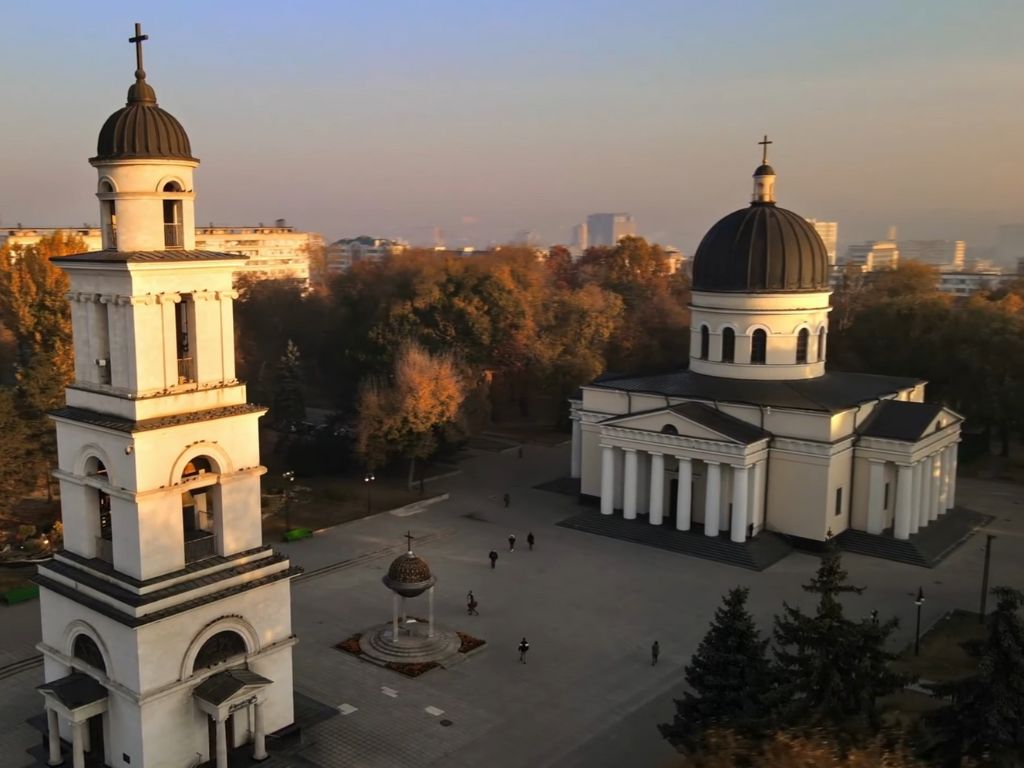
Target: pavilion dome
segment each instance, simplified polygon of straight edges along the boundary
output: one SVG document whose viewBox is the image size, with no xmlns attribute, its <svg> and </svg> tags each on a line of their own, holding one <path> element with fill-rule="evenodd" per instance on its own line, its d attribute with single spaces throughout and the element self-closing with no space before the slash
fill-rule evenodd
<svg viewBox="0 0 1024 768">
<path fill-rule="evenodd" d="M 693 289 L 697 291 L 749 293 L 770 292 L 812 292 L 829 290 L 828 256 L 823 242 L 813 226 L 800 215 L 776 205 L 774 199 L 775 170 L 765 162 L 755 170 L 755 198 L 749 207 L 731 213 L 720 220 L 707 232 L 696 251 L 693 264 Z"/>
<path fill-rule="evenodd" d="M 387 574 L 383 579 L 384 584 L 393 591 L 405 597 L 417 597 L 436 583 L 436 579 L 432 574 L 429 566 L 425 560 L 409 551 L 392 561 Z"/>
<path fill-rule="evenodd" d="M 100 130 L 97 143 L 97 154 L 93 161 L 129 159 L 169 159 L 195 162 L 188 137 L 180 122 L 172 115 L 158 106 L 154 89 L 145 81 L 145 73 L 140 71 L 135 82 L 129 89 L 126 105 L 109 116 Z"/>
</svg>

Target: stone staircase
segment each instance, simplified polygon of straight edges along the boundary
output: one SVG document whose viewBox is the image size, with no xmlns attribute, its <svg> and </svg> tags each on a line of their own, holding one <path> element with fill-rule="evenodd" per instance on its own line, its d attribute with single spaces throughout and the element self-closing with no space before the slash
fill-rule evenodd
<svg viewBox="0 0 1024 768">
<path fill-rule="evenodd" d="M 605 516 L 595 511 L 588 510 L 561 521 L 557 525 L 567 528 L 609 537 L 758 571 L 762 571 L 788 555 L 793 549 L 785 537 L 766 531 L 743 543 L 731 542 L 727 531 L 715 537 L 705 537 L 702 526 L 695 524 L 690 531 L 678 531 L 671 527 L 650 525 L 646 519 L 626 520 L 618 515 Z"/>
<path fill-rule="evenodd" d="M 993 517 L 961 507 L 957 507 L 942 515 L 906 540 L 894 539 L 891 528 L 878 535 L 850 529 L 843 532 L 835 540 L 843 550 L 869 556 L 896 561 L 920 567 L 931 568 L 935 566 L 971 536 L 977 528 L 987 525 Z"/>
</svg>

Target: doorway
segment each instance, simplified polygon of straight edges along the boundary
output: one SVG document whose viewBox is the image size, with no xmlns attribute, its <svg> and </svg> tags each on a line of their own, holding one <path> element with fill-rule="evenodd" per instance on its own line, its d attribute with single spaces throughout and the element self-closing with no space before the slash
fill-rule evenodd
<svg viewBox="0 0 1024 768">
<path fill-rule="evenodd" d="M 105 757 L 103 715 L 102 713 L 89 718 L 87 722 L 88 738 L 88 750 L 85 751 L 85 764 L 91 768 L 106 765 Z"/>
</svg>

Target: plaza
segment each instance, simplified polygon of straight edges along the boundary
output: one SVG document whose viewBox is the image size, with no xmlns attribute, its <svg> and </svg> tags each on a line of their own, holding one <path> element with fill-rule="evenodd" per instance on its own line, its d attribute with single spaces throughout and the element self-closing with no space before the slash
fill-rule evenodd
<svg viewBox="0 0 1024 768">
<path fill-rule="evenodd" d="M 765 632 L 782 601 L 810 605 L 800 587 L 816 569 L 816 557 L 798 551 L 760 573 L 561 527 L 555 524 L 582 511 L 575 497 L 538 490 L 534 486 L 569 473 L 570 449 L 567 444 L 552 448 L 526 445 L 523 460 L 513 452 L 469 451 L 460 463 L 461 474 L 429 484 L 430 493 L 448 492 L 451 497 L 409 517 L 383 513 L 329 530 L 307 541 L 274 545 L 306 572 L 293 582 L 294 680 L 303 743 L 294 750 L 274 751 L 263 765 L 299 768 L 345 766 L 661 766 L 673 763 L 673 753 L 654 727 L 670 718 L 685 666 L 703 635 L 724 591 L 737 584 L 751 587 L 751 609 Z M 914 597 L 920 585 L 927 595 L 922 622 L 927 627 L 952 608 L 978 609 L 985 532 L 996 534 L 991 585 L 1024 583 L 1024 565 L 1014 555 L 1024 534 L 1024 508 L 1019 486 L 959 478 L 959 503 L 996 518 L 932 570 L 851 554 L 843 555 L 852 582 L 868 587 L 864 595 L 846 601 L 851 616 L 868 615 L 873 610 L 902 619 L 895 641 L 901 646 L 912 640 Z M 436 576 L 436 620 L 486 640 L 488 645 L 451 669 L 435 669 L 414 680 L 365 662 L 332 647 L 344 638 L 390 619 L 390 607 L 380 581 L 392 560 L 404 551 L 406 530 Z M 11 768 L 33 765 L 25 749 L 42 746 L 42 735 L 25 720 L 40 711 L 41 664 L 15 665 L 38 655 L 39 607 L 31 603 L 3 609 L 5 631 L 0 637 L 0 750 Z M 467 617 L 464 597 L 471 588 L 480 602 L 480 616 Z M 527 665 L 519 664 L 516 646 L 523 635 L 532 643 Z M 662 647 L 660 665 L 651 668 L 648 648 L 656 638 Z M 493 547 L 501 555 L 493 572 L 486 555 Z M 534 552 L 523 546 L 529 530 L 538 538 Z M 515 532 L 521 544 L 510 554 L 506 538 Z M 504 510 L 501 496 L 508 491 L 512 505 Z"/>
</svg>

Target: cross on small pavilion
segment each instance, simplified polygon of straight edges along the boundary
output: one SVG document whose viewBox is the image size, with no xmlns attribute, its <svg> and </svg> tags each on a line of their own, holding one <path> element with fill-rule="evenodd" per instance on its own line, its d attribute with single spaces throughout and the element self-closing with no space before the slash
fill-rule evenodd
<svg viewBox="0 0 1024 768">
<path fill-rule="evenodd" d="M 764 135 L 763 140 L 757 143 L 763 147 L 762 165 L 767 164 L 767 149 L 768 145 L 774 143 L 768 139 L 767 135 Z"/>
<path fill-rule="evenodd" d="M 143 67 L 142 41 L 143 42 L 149 39 L 148 35 L 141 34 L 141 23 L 135 23 L 135 35 L 128 40 L 136 46 L 137 66 L 136 79 L 145 79 L 145 73 Z"/>
<path fill-rule="evenodd" d="M 406 531 L 408 532 L 405 536 L 407 539 L 407 548 L 409 552 L 412 552 L 411 543 L 414 537 L 412 536 L 411 532 Z"/>
</svg>

